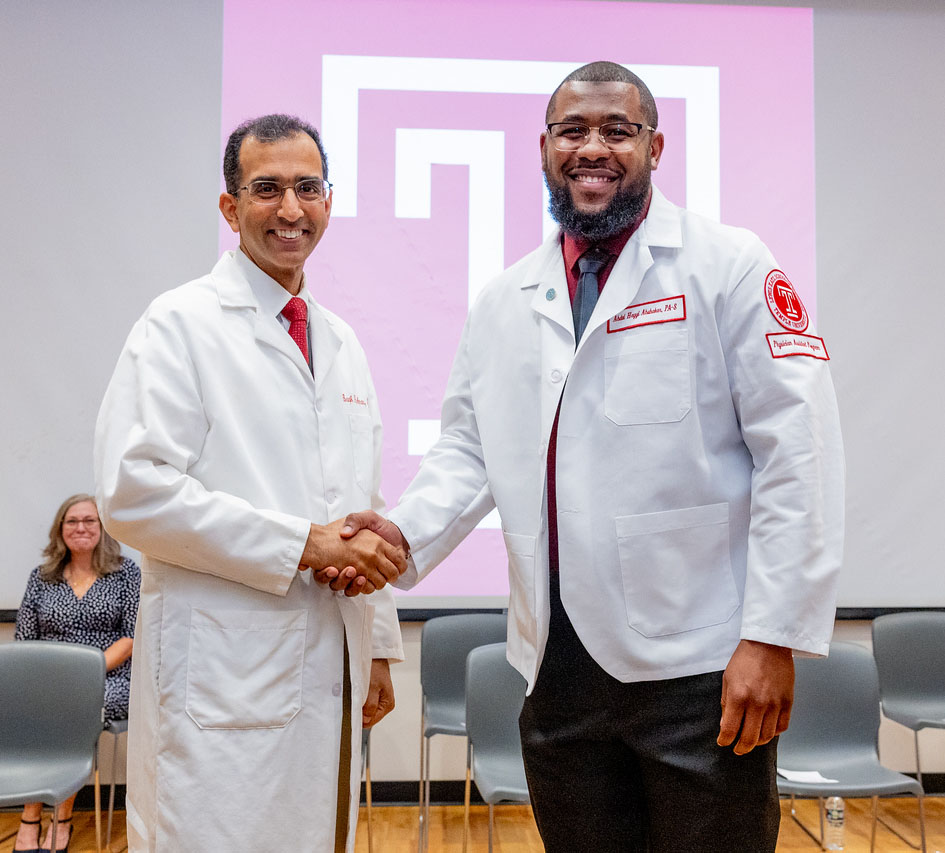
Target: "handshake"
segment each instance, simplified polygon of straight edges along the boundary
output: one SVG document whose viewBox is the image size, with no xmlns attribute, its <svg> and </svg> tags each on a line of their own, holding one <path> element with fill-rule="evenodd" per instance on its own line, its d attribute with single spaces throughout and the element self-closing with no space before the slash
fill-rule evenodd
<svg viewBox="0 0 945 853">
<path fill-rule="evenodd" d="M 315 580 L 349 596 L 371 593 L 396 580 L 406 571 L 409 546 L 398 527 L 372 510 L 357 512 L 324 526 L 312 524 L 299 566 L 300 571 L 311 567 Z"/>
</svg>

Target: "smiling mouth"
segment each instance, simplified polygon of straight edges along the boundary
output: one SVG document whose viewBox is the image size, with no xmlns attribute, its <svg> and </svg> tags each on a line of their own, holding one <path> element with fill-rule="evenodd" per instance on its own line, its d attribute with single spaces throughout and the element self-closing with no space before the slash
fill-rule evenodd
<svg viewBox="0 0 945 853">
<path fill-rule="evenodd" d="M 280 229 L 274 229 L 274 233 L 279 237 L 285 239 L 293 239 L 301 237 L 304 232 L 302 229 L 294 229 L 290 230 Z"/>
<path fill-rule="evenodd" d="M 570 180 L 576 181 L 580 184 L 609 184 L 618 179 L 614 178 L 610 178 L 603 175 L 572 175 Z"/>
<path fill-rule="evenodd" d="M 606 174 L 599 174 L 573 173 L 568 176 L 573 182 L 584 185 L 589 185 L 600 186 L 615 182 L 618 178 L 614 175 Z"/>
</svg>

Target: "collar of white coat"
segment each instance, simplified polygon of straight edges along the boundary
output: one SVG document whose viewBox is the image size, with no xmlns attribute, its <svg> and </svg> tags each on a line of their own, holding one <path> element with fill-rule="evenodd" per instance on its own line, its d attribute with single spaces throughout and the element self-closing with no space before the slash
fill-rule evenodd
<svg viewBox="0 0 945 853">
<path fill-rule="evenodd" d="M 282 286 L 263 271 L 239 250 L 224 252 L 213 271 L 213 275 L 221 305 L 226 308 L 250 308 L 257 312 L 255 330 L 257 338 L 279 349 L 290 358 L 308 379 L 312 377 L 298 347 L 278 322 L 278 316 L 291 296 Z M 305 279 L 298 295 L 306 300 L 311 333 L 312 355 L 316 382 L 323 380 L 341 346 L 341 337 L 329 312 L 322 310 L 305 286 Z"/>
<path fill-rule="evenodd" d="M 225 275 L 220 277 L 218 291 L 221 304 L 226 307 L 256 307 L 263 313 L 277 318 L 292 296 L 283 287 L 248 258 L 240 249 L 224 252 L 219 262 L 224 268 Z M 315 301 L 305 286 L 305 279 L 303 274 L 302 287 L 297 295 L 305 300 L 309 309 L 309 317 L 316 306 Z"/>
<path fill-rule="evenodd" d="M 670 201 L 653 185 L 651 203 L 647 216 L 629 241 L 627 245 L 637 242 L 649 247 L 678 248 L 682 246 L 680 209 Z M 553 279 L 563 268 L 560 243 L 561 233 L 559 228 L 542 244 L 522 279 L 520 285 L 523 289 L 536 286 Z M 621 254 L 627 254 L 627 246 Z"/>
</svg>

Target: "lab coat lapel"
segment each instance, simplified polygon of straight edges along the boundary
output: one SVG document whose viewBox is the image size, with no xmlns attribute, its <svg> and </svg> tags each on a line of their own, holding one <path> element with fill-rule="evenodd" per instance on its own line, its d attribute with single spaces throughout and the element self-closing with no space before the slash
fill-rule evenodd
<svg viewBox="0 0 945 853">
<path fill-rule="evenodd" d="M 634 302 L 646 274 L 654 264 L 651 248 L 678 248 L 682 246 L 679 210 L 666 199 L 659 190 L 654 187 L 649 211 L 646 218 L 624 247 L 613 268 L 582 338 L 581 347 L 590 339 L 591 332 Z"/>
<path fill-rule="evenodd" d="M 312 376 L 307 363 L 299 348 L 279 322 L 276 316 L 270 316 L 261 307 L 250 284 L 231 253 L 226 253 L 219 260 L 212 273 L 217 289 L 221 305 L 225 309 L 251 309 L 254 314 L 253 325 L 254 337 L 260 344 L 273 348 L 290 360 L 295 367 L 302 373 L 308 384 L 312 382 Z"/>
<path fill-rule="evenodd" d="M 560 232 L 556 232 L 553 236 L 548 238 L 539 249 L 523 277 L 521 287 L 525 289 L 532 287 L 536 288 L 532 296 L 531 307 L 535 312 L 563 329 L 566 333 L 570 333 L 572 350 L 574 341 L 572 313 L 560 244 Z"/>
<path fill-rule="evenodd" d="M 548 440 L 568 372 L 574 356 L 574 333 L 572 312 L 560 243 L 560 233 L 556 233 L 541 246 L 522 280 L 522 289 L 534 288 L 530 308 L 542 318 L 538 330 L 541 359 L 541 380 L 538 384 L 542 442 Z"/>
<path fill-rule="evenodd" d="M 296 342 L 290 337 L 287 331 L 279 322 L 277 318 L 267 316 L 261 311 L 257 310 L 254 333 L 257 340 L 262 344 L 273 347 L 288 358 L 304 377 L 308 383 L 312 383 L 312 376 L 308 364 Z"/>
<path fill-rule="evenodd" d="M 333 328 L 331 321 L 318 306 L 309 301 L 311 332 L 311 343 L 313 350 L 314 381 L 317 387 L 321 389 L 341 347 L 341 339 Z"/>
</svg>

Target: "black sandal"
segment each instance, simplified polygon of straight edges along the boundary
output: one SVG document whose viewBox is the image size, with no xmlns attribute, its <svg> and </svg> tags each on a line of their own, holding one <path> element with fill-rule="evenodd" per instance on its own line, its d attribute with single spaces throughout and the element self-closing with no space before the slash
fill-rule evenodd
<svg viewBox="0 0 945 853">
<path fill-rule="evenodd" d="M 72 818 L 70 815 L 70 818 L 58 820 L 58 825 L 69 823 L 69 833 L 65 847 L 61 848 L 57 847 L 54 850 L 50 848 L 40 847 L 35 853 L 68 853 L 69 846 L 74 827 L 71 825 Z M 52 838 L 51 843 L 55 845 L 56 841 Z M 22 853 L 22 851 L 18 851 L 18 853 Z M 50 823 L 50 828 L 53 826 Z"/>
<path fill-rule="evenodd" d="M 37 846 L 40 842 L 42 833 L 42 822 L 41 818 L 34 821 L 28 820 L 24 820 L 21 818 L 19 823 L 27 825 L 38 825 L 39 828 L 37 834 Z M 28 848 L 21 850 L 15 850 L 15 839 L 14 841 L 14 847 L 15 853 L 40 853 L 39 847 L 33 848 Z"/>
</svg>

